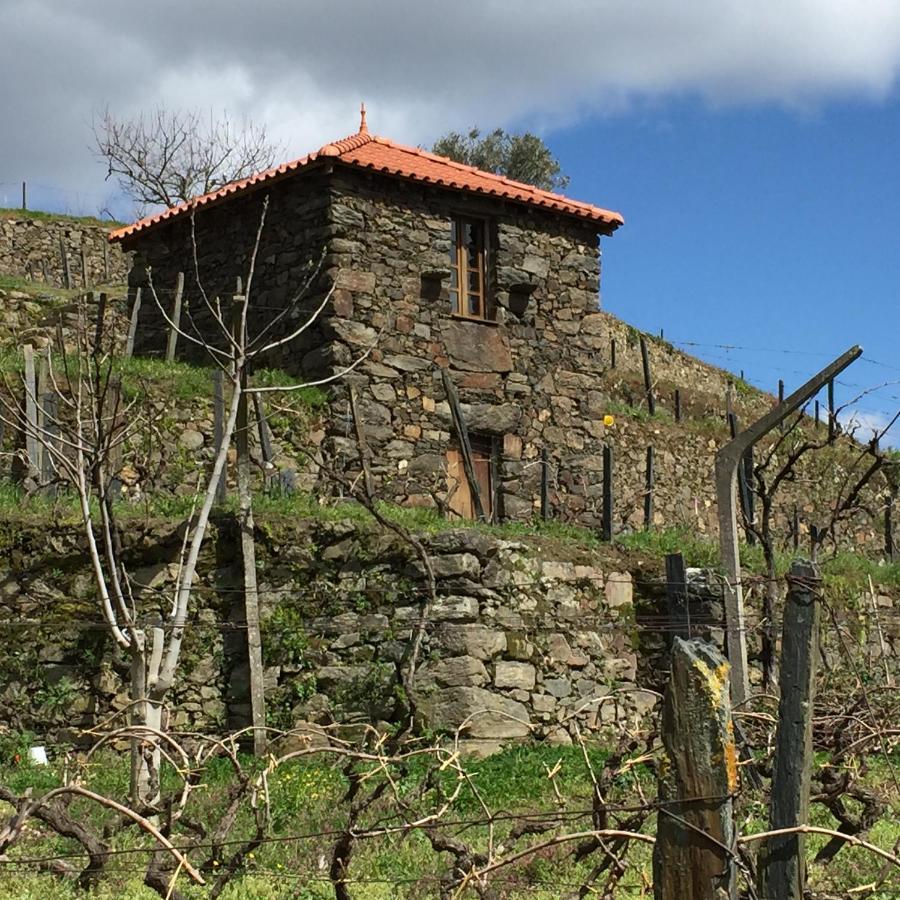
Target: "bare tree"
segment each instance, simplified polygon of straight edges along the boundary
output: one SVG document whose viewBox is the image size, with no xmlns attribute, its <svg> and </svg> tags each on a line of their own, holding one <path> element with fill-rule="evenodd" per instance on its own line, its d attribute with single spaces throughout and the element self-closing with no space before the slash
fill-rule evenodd
<svg viewBox="0 0 900 900">
<path fill-rule="evenodd" d="M 0 395 L 0 420 L 37 442 L 51 459 L 62 483 L 76 494 L 102 615 L 116 644 L 131 660 L 132 726 L 145 728 L 147 736 L 135 751 L 132 790 L 136 802 L 149 809 L 157 804 L 160 746 L 154 735 L 164 732 L 163 707 L 176 679 L 200 557 L 230 447 L 246 414 L 247 397 L 251 392 L 294 391 L 338 380 L 368 356 L 368 350 L 347 367 L 318 380 L 282 387 L 254 387 L 248 382 L 251 364 L 310 328 L 331 297 L 329 290 L 310 316 L 300 313 L 300 325 L 293 316 L 312 281 L 301 284 L 291 301 L 252 338 L 247 330 L 254 274 L 269 198 L 264 198 L 242 293 L 232 299 L 230 314 L 224 313 L 218 298 L 211 300 L 201 286 L 202 301 L 213 316 L 209 334 L 179 330 L 180 337 L 199 345 L 224 373 L 232 388 L 222 436 L 210 472 L 200 479 L 192 513 L 188 519 L 171 601 L 144 601 L 128 570 L 116 518 L 116 504 L 111 487 L 115 454 L 144 423 L 135 404 L 122 407 L 121 392 L 115 390 L 115 358 L 103 338 L 101 325 L 91 330 L 83 303 L 74 342 L 57 339 L 62 368 L 58 371 L 48 353 L 49 379 L 58 412 L 37 420 L 27 412 L 32 404 L 19 405 L 11 399 L 17 392 L 7 383 L 7 396 Z M 241 527 L 253 539 L 252 494 L 243 472 L 240 491 Z M 158 296 L 149 269 L 147 277 L 151 294 L 170 329 L 175 327 Z M 283 321 L 292 323 L 286 335 L 273 337 L 273 327 Z M 38 402 L 25 384 L 27 399 Z M 251 651 L 260 651 L 257 642 L 249 641 Z M 257 734 L 265 722 L 255 721 Z"/>
<path fill-rule="evenodd" d="M 273 166 L 282 149 L 269 139 L 266 128 L 243 119 L 238 125 L 226 112 L 218 117 L 197 111 L 168 111 L 159 107 L 131 118 L 116 117 L 108 108 L 94 120 L 93 127 L 97 152 L 107 164 L 107 178 L 116 177 L 124 192 L 139 205 L 173 205 L 215 190 L 231 182 L 248 176 Z"/>
</svg>

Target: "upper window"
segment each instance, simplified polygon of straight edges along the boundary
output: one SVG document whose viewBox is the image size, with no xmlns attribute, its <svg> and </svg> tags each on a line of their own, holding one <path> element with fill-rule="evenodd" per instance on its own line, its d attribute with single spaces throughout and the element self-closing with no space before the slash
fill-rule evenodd
<svg viewBox="0 0 900 900">
<path fill-rule="evenodd" d="M 487 296 L 485 222 L 481 220 L 459 217 L 451 221 L 450 280 L 449 293 L 452 313 L 469 318 L 488 319 L 488 300 Z"/>
</svg>

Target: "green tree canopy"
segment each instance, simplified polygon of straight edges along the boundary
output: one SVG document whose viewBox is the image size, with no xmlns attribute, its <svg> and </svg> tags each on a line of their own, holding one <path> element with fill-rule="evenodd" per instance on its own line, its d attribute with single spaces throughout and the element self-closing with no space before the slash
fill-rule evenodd
<svg viewBox="0 0 900 900">
<path fill-rule="evenodd" d="M 472 128 L 468 133 L 450 132 L 438 139 L 432 148 L 432 152 L 466 164 L 547 190 L 562 191 L 568 184 L 569 178 L 563 174 L 559 163 L 541 138 L 532 133 L 510 134 L 499 128 L 483 136 L 479 128 Z"/>
</svg>

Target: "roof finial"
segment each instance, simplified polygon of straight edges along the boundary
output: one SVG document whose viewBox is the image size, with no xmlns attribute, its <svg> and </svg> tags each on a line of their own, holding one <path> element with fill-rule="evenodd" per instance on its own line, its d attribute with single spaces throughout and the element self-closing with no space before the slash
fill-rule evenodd
<svg viewBox="0 0 900 900">
<path fill-rule="evenodd" d="M 359 134 L 368 134 L 368 129 L 366 119 L 366 111 L 365 104 L 361 102 L 360 113 L 360 121 Z"/>
</svg>

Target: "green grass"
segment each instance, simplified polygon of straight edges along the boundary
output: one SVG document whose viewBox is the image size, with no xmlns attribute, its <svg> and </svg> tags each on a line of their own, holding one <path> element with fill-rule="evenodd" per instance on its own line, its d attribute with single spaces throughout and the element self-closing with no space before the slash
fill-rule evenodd
<svg viewBox="0 0 900 900">
<path fill-rule="evenodd" d="M 111 229 L 125 224 L 114 220 L 101 219 L 93 216 L 77 216 L 66 214 L 34 210 L 23 210 L 19 208 L 0 208 L 0 218 L 12 219 L 25 218 L 40 221 L 52 221 L 69 222 L 102 227 Z"/>
<path fill-rule="evenodd" d="M 327 881 L 327 864 L 336 834 L 345 821 L 347 781 L 339 760 L 324 754 L 282 764 L 268 777 L 267 801 L 271 814 L 267 836 L 274 839 L 256 849 L 222 896 L 228 898 L 330 898 L 334 893 Z M 475 851 L 485 851 L 489 836 L 485 811 L 497 816 L 492 828 L 495 849 L 502 854 L 517 815 L 564 810 L 567 820 L 563 830 L 572 832 L 590 828 L 592 781 L 579 747 L 516 744 L 485 760 L 464 759 L 467 780 L 442 817 L 442 831 L 466 841 Z M 353 895 L 361 900 L 437 896 L 436 879 L 448 869 L 449 857 L 435 853 L 421 830 L 406 836 L 390 835 L 357 842 L 350 871 Z M 597 854 L 575 862 L 569 845 L 537 854 L 498 873 L 493 885 L 503 897 L 529 896 L 547 900 L 568 894 L 598 862 Z M 78 846 L 33 822 L 0 868 L 0 896 L 71 900 L 80 895 L 70 882 L 15 865 L 15 859 L 72 853 Z M 810 864 L 810 887 L 843 896 L 849 888 L 874 880 L 882 865 L 878 859 L 857 848 L 845 848 L 830 866 Z M 888 850 L 900 836 L 900 818 L 890 767 L 900 763 L 870 756 L 859 778 L 864 786 L 882 796 L 886 811 L 865 838 Z M 114 855 L 92 897 L 143 900 L 157 896 L 141 884 L 147 853 L 137 852 Z M 209 828 L 218 821 L 233 775 L 223 759 L 211 763 L 191 799 L 191 819 Z M 12 763 L 0 742 L 0 782 L 19 793 L 30 787 L 36 797 L 63 782 L 64 763 L 58 756 L 48 768 Z M 83 773 L 85 786 L 119 801 L 126 800 L 128 776 L 126 756 L 109 752 L 97 757 Z M 628 806 L 656 796 L 654 771 L 642 763 L 621 770 L 604 789 L 606 802 Z M 614 895 L 627 900 L 646 898 L 651 874 L 651 849 L 636 843 L 627 854 L 628 868 Z M 744 791 L 736 800 L 736 824 L 741 835 L 766 829 L 767 805 L 764 794 Z M 454 773 L 445 769 L 430 781 L 422 799 L 413 801 L 421 812 L 433 811 L 456 786 Z M 395 789 L 405 796 L 415 796 L 428 766 L 419 758 L 404 770 L 391 766 Z M 74 799 L 68 811 L 97 829 L 115 818 L 89 801 Z M 146 850 L 151 843 L 135 830 L 118 828 L 112 832 L 111 845 L 118 851 Z M 390 792 L 364 816 L 359 826 L 392 822 Z M 837 823 L 820 805 L 812 804 L 811 823 L 833 829 Z M 232 837 L 245 839 L 253 827 L 248 809 L 240 812 Z M 608 753 L 595 745 L 586 751 L 595 772 L 600 772 Z M 891 877 L 881 892 L 866 895 L 878 900 L 896 897 L 897 877 Z M 183 877 L 177 885 L 191 900 L 208 895 L 205 889 L 191 887 Z M 163 789 L 175 790 L 179 783 L 171 766 L 163 765 Z M 827 839 L 811 835 L 807 840 L 807 856 L 810 860 Z M 546 839 L 552 832 L 518 840 L 518 850 Z M 189 836 L 176 821 L 171 837 L 177 846 Z M 382 777 L 375 766 L 362 764 L 372 782 Z M 249 770 L 258 771 L 259 762 L 242 755 L 241 762 Z M 641 830 L 653 835 L 656 819 L 651 813 Z M 70 778 L 79 771 L 77 759 L 65 763 Z M 203 850 L 190 854 L 195 866 L 207 858 Z M 0 805 L 0 818 L 12 812 Z M 613 813 L 610 825 L 622 821 Z"/>
</svg>

